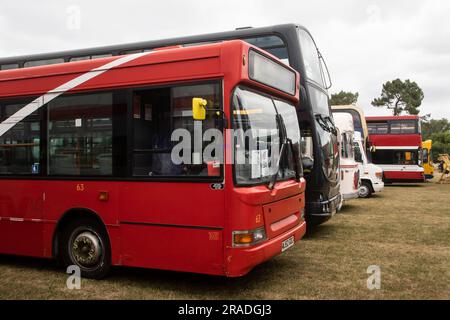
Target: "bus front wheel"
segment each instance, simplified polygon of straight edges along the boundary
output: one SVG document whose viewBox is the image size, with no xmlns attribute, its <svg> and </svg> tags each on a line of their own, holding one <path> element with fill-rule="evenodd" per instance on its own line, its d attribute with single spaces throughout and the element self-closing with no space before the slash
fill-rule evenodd
<svg viewBox="0 0 450 320">
<path fill-rule="evenodd" d="M 369 198 L 372 194 L 372 188 L 369 182 L 365 181 L 362 181 L 359 190 L 359 197 L 362 198 Z"/>
<path fill-rule="evenodd" d="M 105 277 L 109 271 L 111 264 L 111 251 L 108 237 L 106 231 L 96 221 L 88 219 L 75 220 L 69 224 L 63 233 L 62 246 L 62 259 L 66 267 L 74 265 L 80 268 L 82 278 L 100 279 Z"/>
</svg>

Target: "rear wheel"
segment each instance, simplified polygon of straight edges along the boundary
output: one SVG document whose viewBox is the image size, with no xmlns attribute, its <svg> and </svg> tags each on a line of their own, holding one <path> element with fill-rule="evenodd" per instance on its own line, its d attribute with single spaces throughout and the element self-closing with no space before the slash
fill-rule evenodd
<svg viewBox="0 0 450 320">
<path fill-rule="evenodd" d="M 106 276 L 111 266 L 111 251 L 108 237 L 105 230 L 99 223 L 94 220 L 88 219 L 80 219 L 69 224 L 64 231 L 62 237 L 62 259 L 65 266 L 75 265 L 80 268 L 82 277 L 96 279 L 100 279 Z"/>
<path fill-rule="evenodd" d="M 362 181 L 361 185 L 359 189 L 359 197 L 362 198 L 367 198 L 371 196 L 372 194 L 372 188 L 369 182 L 365 181 Z"/>
</svg>

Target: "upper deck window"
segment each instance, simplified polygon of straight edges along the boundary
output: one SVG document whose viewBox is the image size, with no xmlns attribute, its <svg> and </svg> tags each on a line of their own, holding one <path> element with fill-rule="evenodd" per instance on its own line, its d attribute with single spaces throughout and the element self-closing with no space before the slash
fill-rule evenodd
<svg viewBox="0 0 450 320">
<path fill-rule="evenodd" d="M 25 62 L 24 66 L 25 68 L 32 67 L 48 65 L 62 63 L 64 63 L 64 59 L 62 58 L 58 58 L 56 59 L 43 60 L 39 60 L 29 61 Z"/>
<path fill-rule="evenodd" d="M 322 86 L 323 86 L 323 79 L 322 74 L 318 52 L 318 50 L 313 40 L 309 34 L 305 31 L 300 29 L 299 31 L 300 45 L 303 56 L 303 60 L 307 77 Z"/>
<path fill-rule="evenodd" d="M 390 128 L 391 134 L 412 134 L 417 133 L 416 126 L 416 121 L 412 120 L 404 120 L 400 121 L 395 121 L 391 122 Z"/>
<path fill-rule="evenodd" d="M 380 122 L 378 123 L 374 122 L 370 123 L 371 122 L 367 123 L 368 129 L 369 134 L 388 134 L 389 130 L 388 129 L 388 124 L 386 123 Z"/>
<path fill-rule="evenodd" d="M 68 60 L 71 62 L 80 61 L 96 59 L 108 57 L 110 57 L 113 55 L 111 54 L 101 54 L 103 55 L 99 55 L 85 56 L 73 57 Z"/>
<path fill-rule="evenodd" d="M 245 41 L 261 49 L 266 51 L 275 56 L 281 60 L 285 63 L 289 65 L 289 60 L 287 48 L 285 44 L 282 39 L 277 36 L 261 36 L 259 37 L 242 39 Z"/>
<path fill-rule="evenodd" d="M 17 64 L 4 64 L 6 65 L 1 65 L 0 68 L 0 70 L 7 70 L 18 69 L 19 67 L 19 65 Z"/>
</svg>

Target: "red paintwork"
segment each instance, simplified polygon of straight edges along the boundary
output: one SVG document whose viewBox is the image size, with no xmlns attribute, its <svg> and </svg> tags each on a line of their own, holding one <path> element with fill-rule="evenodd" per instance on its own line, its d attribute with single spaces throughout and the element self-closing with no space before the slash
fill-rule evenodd
<svg viewBox="0 0 450 320">
<path fill-rule="evenodd" d="M 51 258 L 54 253 L 52 247 L 57 224 L 66 212 L 74 208 L 86 208 L 100 217 L 107 229 L 111 244 L 113 265 L 144 267 L 232 276 L 242 276 L 256 265 L 280 253 L 282 241 L 294 235 L 297 242 L 306 232 L 306 223 L 299 217 L 304 205 L 305 180 L 298 183 L 294 181 L 279 182 L 271 192 L 266 186 L 238 188 L 234 186 L 231 164 L 225 164 L 225 189 L 213 191 L 209 183 L 104 181 L 30 180 L 16 180 L 0 177 L 0 253 Z M 176 48 L 158 51 L 111 70 L 70 91 L 72 92 L 116 88 L 157 85 L 196 80 L 223 79 L 225 115 L 230 119 L 230 97 L 233 89 L 241 83 L 290 101 L 297 105 L 299 97 L 299 77 L 297 73 L 297 95 L 291 96 L 252 81 L 248 77 L 247 65 L 242 65 L 251 46 L 241 41 L 232 41 L 223 43 L 185 48 Z M 118 58 L 107 58 L 0 72 L 0 98 L 41 95 L 82 74 Z M 232 230 L 250 230 L 265 226 L 269 239 L 251 248 L 232 248 Z M 230 157 L 230 139 L 225 137 L 225 157 Z M 99 192 L 108 192 L 108 201 L 99 201 Z M 180 226 L 194 226 L 202 228 L 186 228 Z M 265 212 L 269 208 L 273 208 L 273 213 Z"/>
<path fill-rule="evenodd" d="M 408 181 L 415 182 L 423 182 L 424 180 L 424 176 L 423 172 L 411 172 L 391 171 L 384 171 L 384 175 L 386 180 L 401 182 L 401 181 L 408 182 Z"/>
<path fill-rule="evenodd" d="M 421 149 L 422 145 L 422 137 L 420 133 L 415 134 L 369 134 L 369 139 L 372 147 L 405 147 L 407 146 Z M 418 181 L 425 181 L 423 172 L 402 171 L 403 165 L 398 165 L 398 170 L 392 171 L 384 170 L 384 177 L 386 181 L 402 181 L 406 182 L 411 181 L 417 182 Z M 385 122 L 393 120 L 414 120 L 419 121 L 419 116 L 412 115 L 408 116 L 385 116 L 365 117 L 368 124 L 372 122 Z"/>
<path fill-rule="evenodd" d="M 365 117 L 367 122 L 378 122 L 394 120 L 419 120 L 419 116 L 415 115 L 406 115 L 404 116 L 367 116 Z"/>
</svg>

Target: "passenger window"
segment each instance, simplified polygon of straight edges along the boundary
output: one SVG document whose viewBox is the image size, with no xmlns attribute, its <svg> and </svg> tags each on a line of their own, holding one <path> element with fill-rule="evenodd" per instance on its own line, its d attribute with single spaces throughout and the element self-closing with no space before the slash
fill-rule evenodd
<svg viewBox="0 0 450 320">
<path fill-rule="evenodd" d="M 112 150 L 113 138 L 112 124 L 113 104 L 113 92 L 104 93 L 61 96 L 48 104 L 48 115 L 49 119 L 48 126 L 48 174 L 59 176 L 111 176 L 113 172 L 113 154 Z"/>
<path fill-rule="evenodd" d="M 367 123 L 368 129 L 369 134 L 387 134 L 388 132 L 388 124 L 386 123 Z"/>
<path fill-rule="evenodd" d="M 7 70 L 18 69 L 19 67 L 19 65 L 17 64 L 4 64 L 6 65 L 1 65 L 0 68 L 0 70 Z"/>
<path fill-rule="evenodd" d="M 216 110 L 222 110 L 221 101 L 221 85 L 216 83 L 144 90 L 135 92 L 133 98 L 133 116 L 134 140 L 133 163 L 133 175 L 141 177 L 157 176 L 162 177 L 216 177 L 221 175 L 221 168 L 223 149 L 221 138 L 221 116 L 217 115 Z M 207 113 L 205 121 L 194 121 L 192 113 L 192 100 L 197 97 L 207 100 Z M 214 146 L 214 152 L 207 152 Z M 206 133 L 208 138 L 202 139 Z M 220 133 L 220 138 L 216 135 Z"/>
<path fill-rule="evenodd" d="M 57 59 L 42 60 L 38 60 L 25 62 L 24 66 L 25 68 L 32 67 L 48 65 L 62 63 L 64 63 L 64 59 L 62 58 L 55 58 Z"/>
<path fill-rule="evenodd" d="M 415 121 L 396 121 L 391 123 L 391 133 L 394 134 L 412 134 L 416 133 L 416 130 Z"/>
<path fill-rule="evenodd" d="M 17 103 L 15 104 L 1 104 L 0 109 L 0 175 L 38 175 L 40 172 L 40 158 L 41 154 L 40 133 L 40 116 L 38 112 L 32 114 L 22 120 L 15 118 L 14 114 L 30 103 Z M 19 120 L 12 128 L 8 128 L 8 124 L 14 123 Z M 2 134 L 2 129 L 7 131 Z"/>
</svg>

